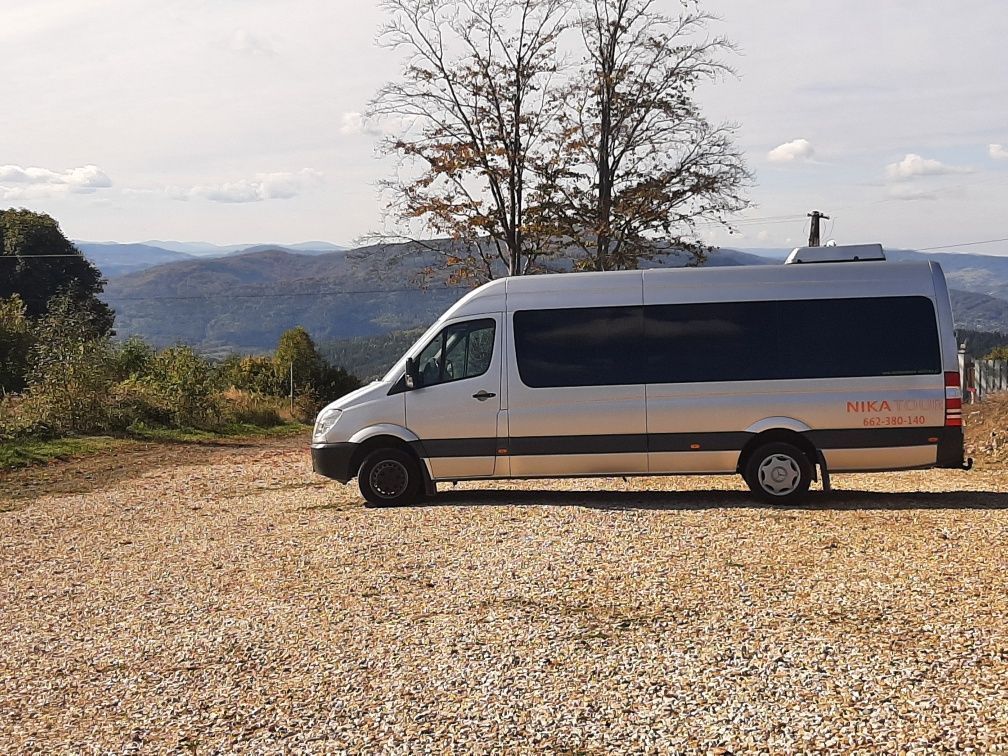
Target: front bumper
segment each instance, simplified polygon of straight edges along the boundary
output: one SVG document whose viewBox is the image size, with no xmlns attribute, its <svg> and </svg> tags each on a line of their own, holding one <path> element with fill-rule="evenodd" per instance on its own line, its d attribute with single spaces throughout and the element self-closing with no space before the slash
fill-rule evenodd
<svg viewBox="0 0 1008 756">
<path fill-rule="evenodd" d="M 357 474 L 357 469 L 351 470 L 351 462 L 358 445 L 345 442 L 311 447 L 313 470 L 317 473 L 345 484 Z"/>
</svg>

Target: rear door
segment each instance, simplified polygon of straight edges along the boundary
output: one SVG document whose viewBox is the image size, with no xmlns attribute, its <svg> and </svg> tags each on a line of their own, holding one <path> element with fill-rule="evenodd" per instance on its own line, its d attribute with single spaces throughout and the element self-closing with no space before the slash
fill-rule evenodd
<svg viewBox="0 0 1008 756">
<path fill-rule="evenodd" d="M 420 438 L 435 480 L 489 477 L 494 473 L 497 443 L 497 424 L 501 403 L 501 314 L 491 314 L 450 322 L 425 345 L 416 359 L 421 385 L 406 394 L 406 426 Z"/>
</svg>

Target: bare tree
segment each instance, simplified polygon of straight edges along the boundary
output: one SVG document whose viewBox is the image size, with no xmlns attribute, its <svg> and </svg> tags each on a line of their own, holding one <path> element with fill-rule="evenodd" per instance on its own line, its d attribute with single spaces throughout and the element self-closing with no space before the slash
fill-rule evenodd
<svg viewBox="0 0 1008 756">
<path fill-rule="evenodd" d="M 698 86 L 732 72 L 720 57 L 734 48 L 725 38 L 705 35 L 712 17 L 697 10 L 693 2 L 684 2 L 681 14 L 673 18 L 660 13 L 657 0 L 582 0 L 579 25 L 586 51 L 584 66 L 559 95 L 565 104 L 561 111 L 562 128 L 555 134 L 551 159 L 539 164 L 544 180 L 538 201 L 556 233 L 581 250 L 575 267 L 590 270 L 631 268 L 672 248 L 689 253 L 695 262 L 702 262 L 709 248 L 697 240 L 696 223 L 711 220 L 724 222 L 726 215 L 748 206 L 743 194 L 751 179 L 739 151 L 732 145 L 733 125 L 711 125 L 703 116 L 694 95 Z"/>
<path fill-rule="evenodd" d="M 403 159 L 399 175 L 384 184 L 391 199 L 388 210 L 400 228 L 419 225 L 423 235 L 447 237 L 450 242 L 424 245 L 449 268 L 451 282 L 488 280 L 505 271 L 510 275 L 526 273 L 553 242 L 549 229 L 529 220 L 530 164 L 554 128 L 563 102 L 551 94 L 558 71 L 557 39 L 568 26 L 570 0 L 383 0 L 390 19 L 379 37 L 382 45 L 408 53 L 402 78 L 383 86 L 372 103 L 368 115 L 396 125 L 397 134 L 386 140 L 385 149 Z"/>
</svg>

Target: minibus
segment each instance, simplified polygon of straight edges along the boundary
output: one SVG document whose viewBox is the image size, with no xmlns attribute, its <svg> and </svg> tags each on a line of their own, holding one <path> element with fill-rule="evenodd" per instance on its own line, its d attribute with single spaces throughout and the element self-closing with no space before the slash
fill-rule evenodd
<svg viewBox="0 0 1008 756">
<path fill-rule="evenodd" d="M 436 493 L 436 483 L 476 480 L 609 476 L 740 474 L 757 498 L 787 505 L 802 500 L 814 480 L 828 489 L 830 472 L 882 471 L 937 467 L 965 469 L 958 355 L 947 283 L 937 262 L 887 262 L 879 244 L 796 249 L 785 264 L 519 276 L 495 280 L 466 294 L 440 317 L 382 378 L 325 406 L 316 419 L 311 447 L 314 471 L 345 484 L 356 477 L 364 498 L 373 505 L 407 505 Z"/>
</svg>

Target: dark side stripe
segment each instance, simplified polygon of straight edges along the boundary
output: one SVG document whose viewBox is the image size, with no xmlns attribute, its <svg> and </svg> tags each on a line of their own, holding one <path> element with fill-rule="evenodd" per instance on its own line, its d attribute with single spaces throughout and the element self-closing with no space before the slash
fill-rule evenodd
<svg viewBox="0 0 1008 756">
<path fill-rule="evenodd" d="M 506 448 L 511 456 L 538 456 L 545 455 L 712 451 L 741 451 L 755 434 L 744 432 L 713 432 L 646 434 L 573 435 L 514 437 L 508 439 L 474 438 L 428 439 L 414 443 L 420 455 L 429 458 L 495 456 L 498 448 Z M 908 428 L 866 428 L 818 430 L 802 434 L 818 449 L 881 448 L 934 445 L 930 438 L 941 438 L 945 429 L 932 427 Z"/>
</svg>

